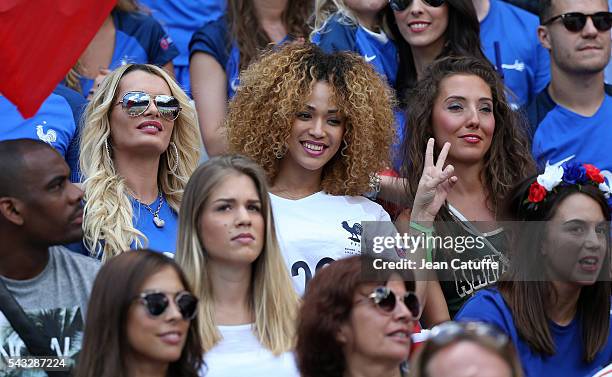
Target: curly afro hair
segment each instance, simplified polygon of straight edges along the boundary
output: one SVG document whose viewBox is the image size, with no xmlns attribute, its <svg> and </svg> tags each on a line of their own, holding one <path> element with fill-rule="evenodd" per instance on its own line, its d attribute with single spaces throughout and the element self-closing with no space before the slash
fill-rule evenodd
<svg viewBox="0 0 612 377">
<path fill-rule="evenodd" d="M 231 152 L 244 154 L 253 159 L 263 167 L 272 184 L 278 173 L 280 159 L 276 156 L 284 156 L 286 146 L 296 115 L 304 106 L 316 82 L 323 81 L 329 84 L 333 101 L 346 119 L 342 146 L 337 153 L 325 166 L 322 173 L 321 189 L 332 195 L 361 195 L 369 190 L 369 181 L 371 175 L 389 166 L 390 149 L 395 133 L 393 109 L 395 105 L 393 93 L 375 70 L 358 55 L 346 52 L 327 54 L 313 44 L 307 43 L 294 43 L 264 53 L 261 58 L 241 73 L 239 88 L 229 107 L 225 123 Z"/>
</svg>

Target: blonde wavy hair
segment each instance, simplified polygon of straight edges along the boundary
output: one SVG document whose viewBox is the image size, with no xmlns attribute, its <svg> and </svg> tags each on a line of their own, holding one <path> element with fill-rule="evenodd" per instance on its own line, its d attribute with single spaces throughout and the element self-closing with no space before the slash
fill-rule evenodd
<svg viewBox="0 0 612 377">
<path fill-rule="evenodd" d="M 160 157 L 159 169 L 157 178 L 159 186 L 171 208 L 178 212 L 182 198 L 185 185 L 198 164 L 200 151 L 199 145 L 200 135 L 195 111 L 188 97 L 173 79 L 162 69 L 156 66 L 147 64 L 129 64 L 118 68 L 107 76 L 85 109 L 84 121 L 80 146 L 80 165 L 84 180 L 85 201 L 83 226 L 85 244 L 92 255 L 101 255 L 104 261 L 130 248 L 133 243 L 138 248 L 146 247 L 148 243 L 146 236 L 134 227 L 132 206 L 124 178 L 117 174 L 107 147 L 110 142 L 110 116 L 113 106 L 118 100 L 118 86 L 123 76 L 130 72 L 139 70 L 163 78 L 168 85 L 173 96 L 178 99 L 182 110 L 175 121 L 170 141 L 175 143 L 178 151 L 179 160 L 177 168 L 173 173 L 169 167 L 174 165 L 176 160 L 173 149 L 167 150 Z"/>
<path fill-rule="evenodd" d="M 254 332 L 262 345 L 276 355 L 291 350 L 294 346 L 295 321 L 299 303 L 299 299 L 294 289 L 280 251 L 276 236 L 265 174 L 256 163 L 245 157 L 237 155 L 227 155 L 213 158 L 198 168 L 192 176 L 186 188 L 179 219 L 178 245 L 175 259 L 181 267 L 201 304 L 198 314 L 199 331 L 202 338 L 204 351 L 209 351 L 222 339 L 214 321 L 215 313 L 212 286 L 209 273 L 209 256 L 202 246 L 202 239 L 208 235 L 199 233 L 201 212 L 212 191 L 229 176 L 233 174 L 243 174 L 251 178 L 256 187 L 261 204 L 261 211 L 265 225 L 265 241 L 261 253 L 252 266 L 253 275 L 250 290 L 250 304 L 255 316 L 255 325 Z"/>
<path fill-rule="evenodd" d="M 346 52 L 327 54 L 312 43 L 288 45 L 265 53 L 260 60 L 241 73 L 240 80 L 241 84 L 229 107 L 225 123 L 231 152 L 247 155 L 264 168 L 270 182 L 274 182 L 278 172 L 280 160 L 286 151 L 286 144 L 298 112 L 302 110 L 311 93 L 315 83 L 321 81 L 327 82 L 332 92 L 332 98 L 341 113 L 346 119 L 342 146 L 337 153 L 325 166 L 322 174 L 321 189 L 332 195 L 361 195 L 369 190 L 370 176 L 389 166 L 390 146 L 394 137 L 395 129 L 392 109 L 395 104 L 391 90 L 375 70 L 358 55 Z"/>
</svg>

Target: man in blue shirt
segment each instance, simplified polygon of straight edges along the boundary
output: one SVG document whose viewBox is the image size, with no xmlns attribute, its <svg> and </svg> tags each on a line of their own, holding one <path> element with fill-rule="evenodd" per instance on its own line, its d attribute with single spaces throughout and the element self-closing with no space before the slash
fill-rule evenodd
<svg viewBox="0 0 612 377">
<path fill-rule="evenodd" d="M 542 6 L 540 18 L 542 23 L 538 30 L 539 38 L 543 46 L 550 51 L 551 61 L 551 83 L 530 105 L 527 110 L 533 133 L 533 155 L 541 168 L 546 164 L 557 164 L 573 158 L 596 165 L 601 169 L 608 182 L 612 182 L 612 156 L 609 152 L 609 142 L 612 138 L 612 90 L 604 86 L 604 70 L 610 58 L 611 39 L 610 32 L 611 21 L 606 0 L 547 0 L 542 2 Z M 590 16 L 602 12 L 597 18 L 578 16 L 562 16 L 575 12 Z"/>
<path fill-rule="evenodd" d="M 536 16 L 515 6 L 499 0 L 472 0 L 480 23 L 480 37 L 484 53 L 491 62 L 503 76 L 505 84 L 509 90 L 509 98 L 512 105 L 516 108 L 528 104 L 546 85 L 550 79 L 549 72 L 549 58 L 545 50 L 540 44 L 537 37 L 538 20 Z"/>
</svg>

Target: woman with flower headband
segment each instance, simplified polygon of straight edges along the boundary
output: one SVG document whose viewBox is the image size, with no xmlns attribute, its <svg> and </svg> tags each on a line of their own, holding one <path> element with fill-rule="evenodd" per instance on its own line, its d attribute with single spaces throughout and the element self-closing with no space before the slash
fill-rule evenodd
<svg viewBox="0 0 612 377">
<path fill-rule="evenodd" d="M 413 201 L 411 207 L 399 216 L 397 224 L 401 231 L 435 234 L 442 237 L 450 236 L 455 240 L 468 238 L 473 240 L 472 247 L 451 245 L 429 244 L 428 261 L 451 265 L 453 260 L 473 264 L 475 268 L 465 269 L 452 268 L 436 270 L 428 283 L 424 320 L 429 325 L 440 323 L 453 317 L 465 301 L 478 290 L 497 282 L 505 257 L 503 230 L 496 222 L 503 199 L 514 183 L 527 177 L 535 170 L 522 124 L 510 107 L 505 95 L 503 83 L 490 64 L 480 59 L 469 57 L 449 57 L 439 60 L 430 66 L 410 97 L 407 132 L 403 145 L 404 161 L 401 173 L 407 180 L 405 195 Z"/>
<path fill-rule="evenodd" d="M 86 109 L 80 152 L 85 194 L 84 237 L 85 244 L 90 253 L 106 260 L 126 250 L 147 247 L 154 250 L 174 254 L 177 236 L 178 212 L 184 188 L 199 159 L 199 135 L 195 112 L 186 95 L 171 77 L 161 68 L 151 65 L 134 64 L 122 66 L 107 76 Z"/>
<path fill-rule="evenodd" d="M 512 232 L 511 261 L 509 270 L 505 273 L 495 289 L 481 291 L 464 306 L 456 318 L 462 320 L 477 320 L 495 324 L 511 338 L 519 353 L 526 376 L 586 376 L 607 365 L 612 358 L 612 343 L 610 339 L 610 206 L 610 188 L 597 168 L 591 165 L 569 161 L 560 166 L 548 166 L 543 174 L 523 181 L 510 194 L 507 201 L 507 217 L 519 227 Z"/>
<path fill-rule="evenodd" d="M 370 177 L 386 166 L 393 134 L 392 96 L 390 90 L 372 67 L 359 56 L 351 53 L 326 54 L 318 47 L 307 43 L 288 45 L 267 54 L 244 71 L 241 77 L 241 85 L 230 105 L 226 123 L 231 150 L 249 156 L 263 167 L 271 184 L 271 200 L 282 251 L 298 292 L 303 293 L 307 283 L 322 267 L 337 259 L 361 253 L 362 221 L 391 221 L 382 207 L 360 195 L 370 190 Z"/>
</svg>

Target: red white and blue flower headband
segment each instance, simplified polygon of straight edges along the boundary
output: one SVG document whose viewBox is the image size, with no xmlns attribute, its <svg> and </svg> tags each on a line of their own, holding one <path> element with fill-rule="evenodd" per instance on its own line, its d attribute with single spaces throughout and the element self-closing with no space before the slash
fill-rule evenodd
<svg viewBox="0 0 612 377">
<path fill-rule="evenodd" d="M 559 165 L 547 165 L 543 174 L 538 175 L 536 181 L 532 183 L 529 189 L 528 197 L 524 203 L 532 210 L 537 210 L 539 204 L 544 202 L 550 193 L 554 193 L 557 186 L 584 185 L 588 184 L 598 187 L 608 202 L 608 206 L 612 208 L 612 190 L 598 168 L 590 164 L 583 164 L 573 161 L 569 161 Z"/>
</svg>

